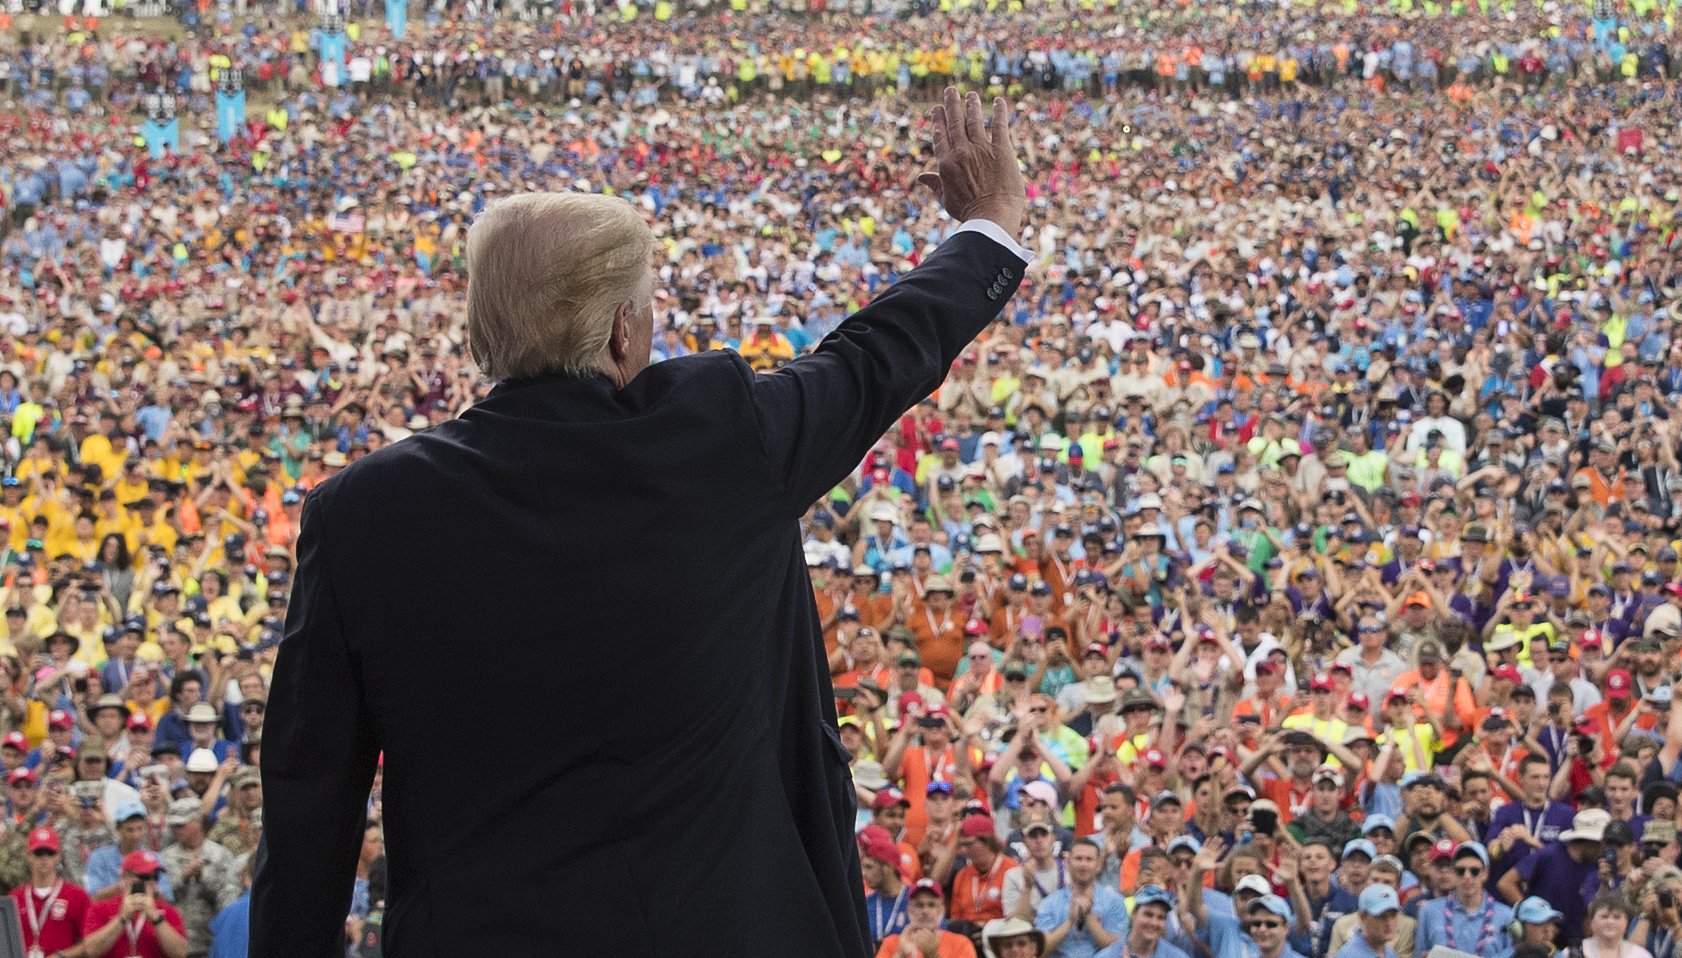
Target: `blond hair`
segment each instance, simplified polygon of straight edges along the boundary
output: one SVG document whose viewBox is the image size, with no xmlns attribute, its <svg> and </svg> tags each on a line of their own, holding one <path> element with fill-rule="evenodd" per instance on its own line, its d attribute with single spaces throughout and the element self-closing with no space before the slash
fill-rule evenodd
<svg viewBox="0 0 1682 958">
<path fill-rule="evenodd" d="M 594 371 L 611 334 L 615 309 L 629 300 L 640 313 L 653 295 L 653 234 L 637 209 L 622 199 L 594 194 L 547 192 L 512 196 L 488 205 L 469 230 L 466 246 L 469 278 L 467 324 L 471 353 L 485 375 L 494 379 L 519 379 L 555 372 L 583 375 Z"/>
</svg>

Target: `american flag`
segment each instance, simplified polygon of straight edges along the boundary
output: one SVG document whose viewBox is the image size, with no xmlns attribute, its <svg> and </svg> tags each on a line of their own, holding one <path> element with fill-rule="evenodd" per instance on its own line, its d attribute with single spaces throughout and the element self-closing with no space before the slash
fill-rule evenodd
<svg viewBox="0 0 1682 958">
<path fill-rule="evenodd" d="M 358 234 L 364 231 L 365 217 L 359 212 L 352 211 L 347 213 L 337 213 L 332 215 L 328 222 L 329 229 L 335 232 Z"/>
</svg>

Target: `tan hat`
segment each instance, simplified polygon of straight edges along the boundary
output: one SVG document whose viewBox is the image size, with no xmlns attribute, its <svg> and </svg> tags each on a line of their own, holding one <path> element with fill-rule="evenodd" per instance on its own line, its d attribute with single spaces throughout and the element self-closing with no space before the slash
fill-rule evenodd
<svg viewBox="0 0 1682 958">
<path fill-rule="evenodd" d="M 944 592 L 950 594 L 955 594 L 955 591 L 949 580 L 943 576 L 931 576 L 926 582 L 924 589 L 924 595 L 933 592 Z"/>
<path fill-rule="evenodd" d="M 174 800 L 168 805 L 166 815 L 166 824 L 173 827 L 187 824 L 195 819 L 200 818 L 203 814 L 201 801 L 194 798 L 183 798 Z"/>
<path fill-rule="evenodd" d="M 331 451 L 324 454 L 322 458 L 323 465 L 329 467 L 343 467 L 347 465 L 347 459 L 343 452 Z"/>
<path fill-rule="evenodd" d="M 999 953 L 995 943 L 1003 939 L 1027 936 L 1035 942 L 1036 956 L 1044 956 L 1046 941 L 1044 933 L 1025 919 L 1019 917 L 991 919 L 983 928 L 982 937 L 987 954 L 994 957 Z"/>
<path fill-rule="evenodd" d="M 1105 704 L 1112 703 L 1117 700 L 1118 694 L 1113 677 L 1105 675 L 1098 675 L 1087 679 L 1084 700 L 1090 704 Z"/>
<path fill-rule="evenodd" d="M 186 714 L 186 722 L 191 723 L 215 723 L 219 721 L 219 716 L 215 707 L 206 702 L 199 702 L 191 707 Z"/>
</svg>

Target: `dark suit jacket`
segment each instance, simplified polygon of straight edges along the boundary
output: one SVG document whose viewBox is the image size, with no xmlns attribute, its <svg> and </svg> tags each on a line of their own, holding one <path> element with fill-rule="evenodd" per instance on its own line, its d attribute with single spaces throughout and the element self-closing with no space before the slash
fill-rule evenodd
<svg viewBox="0 0 1682 958">
<path fill-rule="evenodd" d="M 862 957 L 869 951 L 853 828 L 855 806 L 797 519 L 851 471 L 897 416 L 940 384 L 959 351 L 993 319 L 1019 283 L 1023 262 L 983 234 L 962 232 L 827 338 L 814 353 L 773 374 L 755 375 L 735 353 L 715 352 L 653 365 L 620 391 L 605 378 L 546 377 L 502 383 L 462 417 L 364 458 L 314 490 L 304 504 L 297 577 L 271 689 L 262 753 L 267 861 L 255 881 L 251 914 L 253 958 L 339 957 L 375 757 L 384 750 L 383 806 L 389 870 L 386 949 L 393 956 L 717 956 L 735 954 Z"/>
</svg>

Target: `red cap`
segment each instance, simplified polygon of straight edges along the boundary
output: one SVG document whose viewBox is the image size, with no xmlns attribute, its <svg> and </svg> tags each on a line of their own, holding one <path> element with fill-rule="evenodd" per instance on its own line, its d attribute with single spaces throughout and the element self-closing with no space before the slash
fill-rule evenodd
<svg viewBox="0 0 1682 958">
<path fill-rule="evenodd" d="M 1532 593 L 1522 591 L 1516 593 L 1513 600 L 1514 604 L 1529 603 L 1533 601 L 1535 597 Z"/>
<path fill-rule="evenodd" d="M 1282 666 L 1267 659 L 1264 659 L 1256 663 L 1255 668 L 1256 674 L 1272 674 L 1278 672 Z"/>
<path fill-rule="evenodd" d="M 1322 673 L 1314 676 L 1311 680 L 1310 687 L 1312 691 L 1331 691 L 1333 686 L 1329 675 Z"/>
<path fill-rule="evenodd" d="M 1084 655 L 1096 655 L 1102 657 L 1107 657 L 1108 647 L 1101 643 L 1094 642 L 1087 645 L 1084 650 Z"/>
<path fill-rule="evenodd" d="M 1438 841 L 1432 845 L 1430 858 L 1433 862 L 1443 860 L 1452 860 L 1457 846 L 1453 840 L 1445 838 Z"/>
<path fill-rule="evenodd" d="M 914 691 L 901 693 L 897 701 L 898 714 L 905 715 L 913 706 L 921 708 L 924 704 L 924 700 L 921 694 Z"/>
<path fill-rule="evenodd" d="M 1162 649 L 1172 649 L 1172 642 L 1168 637 L 1159 633 L 1156 633 L 1149 637 L 1146 642 L 1147 648 Z"/>
<path fill-rule="evenodd" d="M 980 837 L 996 835 L 995 824 L 991 816 L 983 814 L 965 816 L 961 825 L 961 836 L 966 837 Z"/>
<path fill-rule="evenodd" d="M 156 875 L 160 868 L 159 859 L 155 853 L 147 849 L 142 848 L 128 854 L 122 859 L 122 870 L 139 877 L 150 877 Z"/>
<path fill-rule="evenodd" d="M 1601 647 L 1605 644 L 1602 634 L 1598 630 L 1592 629 L 1588 629 L 1583 632 L 1578 640 L 1578 644 L 1583 647 Z"/>
<path fill-rule="evenodd" d="M 921 894 L 932 894 L 938 899 L 944 901 L 944 893 L 940 884 L 929 878 L 920 878 L 911 887 L 908 898 Z"/>
<path fill-rule="evenodd" d="M 47 724 L 50 729 L 69 729 L 74 727 L 74 720 L 68 711 L 54 709 L 49 714 Z"/>
<path fill-rule="evenodd" d="M 60 840 L 58 834 L 51 827 L 39 827 L 29 833 L 27 844 L 27 851 L 31 853 L 41 849 L 49 849 L 55 853 L 60 851 Z"/>
<path fill-rule="evenodd" d="M 861 856 L 894 865 L 899 864 L 899 852 L 896 844 L 885 828 L 877 825 L 870 825 L 860 831 L 857 837 Z"/>
<path fill-rule="evenodd" d="M 1512 682 L 1516 684 L 1522 683 L 1522 675 L 1516 667 L 1510 665 L 1506 665 L 1492 669 L 1489 674 L 1490 678 L 1504 679 Z"/>
<path fill-rule="evenodd" d="M 1351 692 L 1346 701 L 1347 706 L 1363 711 L 1369 710 L 1371 706 L 1370 699 L 1365 693 L 1358 692 Z"/>
<path fill-rule="evenodd" d="M 1153 747 L 1145 750 L 1142 757 L 1147 766 L 1157 768 L 1167 768 L 1167 759 L 1164 753 L 1159 749 Z"/>
<path fill-rule="evenodd" d="M 8 784 L 15 784 L 27 781 L 32 784 L 39 782 L 34 772 L 27 768 L 20 767 L 12 771 L 7 778 Z"/>
<path fill-rule="evenodd" d="M 154 727 L 153 722 L 149 715 L 143 712 L 137 712 L 130 715 L 126 723 L 127 729 L 141 729 L 150 730 Z M 912 695 L 916 695 L 916 693 L 906 693 Z"/>
<path fill-rule="evenodd" d="M 987 635 L 990 629 L 988 623 L 978 618 L 971 619 L 965 624 L 964 631 L 966 635 L 973 637 Z"/>
<path fill-rule="evenodd" d="M 1605 680 L 1605 687 L 1609 698 L 1619 698 L 1626 699 L 1631 697 L 1631 690 L 1632 678 L 1630 672 L 1624 669 L 1614 669 L 1607 673 Z"/>
<path fill-rule="evenodd" d="M 5 735 L 3 739 L 0 739 L 0 747 L 9 747 L 25 752 L 29 751 L 27 739 L 19 732 L 14 731 Z"/>
<path fill-rule="evenodd" d="M 890 786 L 879 791 L 873 800 L 871 806 L 874 811 L 899 806 L 909 806 L 909 801 L 900 789 Z"/>
<path fill-rule="evenodd" d="M 950 710 L 943 704 L 938 704 L 929 708 L 925 713 L 926 717 L 939 718 L 945 718 L 950 716 Z"/>
<path fill-rule="evenodd" d="M 1399 699 L 1406 700 L 1409 694 L 1408 688 L 1398 686 L 1392 688 L 1386 696 L 1386 705 Z"/>
<path fill-rule="evenodd" d="M 1345 663 L 1333 663 L 1328 670 L 1328 675 L 1334 675 L 1340 671 L 1353 677 L 1353 670 L 1352 665 Z"/>
</svg>

